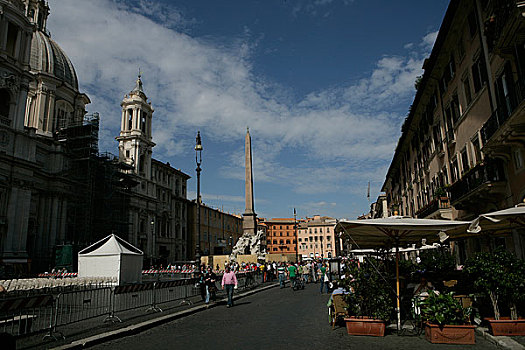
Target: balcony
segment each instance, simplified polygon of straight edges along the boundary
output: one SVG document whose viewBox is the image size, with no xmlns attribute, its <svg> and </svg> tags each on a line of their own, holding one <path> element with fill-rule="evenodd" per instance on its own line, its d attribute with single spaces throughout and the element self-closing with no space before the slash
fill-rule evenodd
<svg viewBox="0 0 525 350">
<path fill-rule="evenodd" d="M 456 142 L 455 137 L 454 130 L 451 128 L 446 131 L 446 141 L 449 146 L 455 143 Z"/>
<path fill-rule="evenodd" d="M 11 119 L 9 119 L 9 118 L 2 115 L 0 115 L 0 124 L 5 126 L 10 127 L 11 125 Z"/>
<path fill-rule="evenodd" d="M 417 218 L 434 218 L 435 214 L 441 214 L 435 218 L 445 218 L 441 215 L 443 210 L 447 210 L 451 208 L 449 198 L 447 197 L 438 197 L 440 198 L 435 198 L 428 204 L 422 208 L 418 210 L 415 214 Z"/>
<path fill-rule="evenodd" d="M 505 184 L 505 174 L 502 160 L 488 160 L 488 161 L 477 165 L 469 171 L 459 180 L 450 187 L 451 203 L 457 209 L 464 209 L 471 205 L 478 206 L 480 200 L 488 200 L 493 201 L 498 199 L 498 196 L 504 196 L 506 187 Z"/>
<path fill-rule="evenodd" d="M 486 145 L 490 140 L 512 115 L 516 109 L 525 98 L 525 85 L 524 80 L 515 83 L 515 89 L 514 93 L 509 95 L 505 99 L 492 114 L 490 118 L 486 121 L 481 130 L 483 144 Z"/>
</svg>

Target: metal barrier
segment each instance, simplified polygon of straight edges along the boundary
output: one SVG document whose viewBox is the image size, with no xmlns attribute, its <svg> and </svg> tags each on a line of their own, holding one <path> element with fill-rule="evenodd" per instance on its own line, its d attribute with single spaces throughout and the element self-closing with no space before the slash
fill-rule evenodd
<svg viewBox="0 0 525 350">
<path fill-rule="evenodd" d="M 11 298 L 0 300 L 0 332 L 15 335 L 19 335 L 28 334 L 49 328 L 52 323 L 53 307 L 53 296 L 48 294 L 46 295 L 33 296 L 27 297 Z"/>
<path fill-rule="evenodd" d="M 161 281 L 132 285 L 109 287 L 102 287 L 80 290 L 63 291 L 57 294 L 46 294 L 0 299 L 0 331 L 18 336 L 47 331 L 45 338 L 50 337 L 57 340 L 57 336 L 64 337 L 57 327 L 68 325 L 77 322 L 105 316 L 104 321 L 122 322 L 117 314 L 121 312 L 142 308 L 146 311 L 162 312 L 160 305 L 178 301 L 191 305 L 190 298 L 200 296 L 200 288 L 196 285 L 198 278 L 187 278 L 168 281 Z M 245 289 L 252 288 L 256 285 L 254 272 L 242 273 L 238 273 L 238 289 Z"/>
</svg>

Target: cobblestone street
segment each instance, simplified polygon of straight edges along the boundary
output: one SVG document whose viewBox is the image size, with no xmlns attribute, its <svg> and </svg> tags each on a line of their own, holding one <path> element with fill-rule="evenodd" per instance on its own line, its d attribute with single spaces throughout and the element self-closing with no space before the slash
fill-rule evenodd
<svg viewBox="0 0 525 350">
<path fill-rule="evenodd" d="M 361 349 L 365 348 L 376 349 L 421 349 L 425 348 L 446 349 L 472 348 L 474 346 L 442 345 L 433 345 L 426 341 L 423 336 L 400 336 L 390 333 L 384 338 L 349 336 L 343 326 L 333 330 L 328 323 L 326 309 L 327 295 L 319 295 L 319 285 L 309 284 L 305 290 L 294 292 L 289 288 L 284 289 L 274 288 L 238 300 L 233 308 L 227 308 L 223 304 L 184 318 L 151 329 L 136 335 L 112 341 L 96 346 L 97 349 L 266 349 L 284 348 L 289 349 Z M 481 337 L 477 336 L 475 347 L 481 349 L 493 349 L 498 348 Z"/>
</svg>

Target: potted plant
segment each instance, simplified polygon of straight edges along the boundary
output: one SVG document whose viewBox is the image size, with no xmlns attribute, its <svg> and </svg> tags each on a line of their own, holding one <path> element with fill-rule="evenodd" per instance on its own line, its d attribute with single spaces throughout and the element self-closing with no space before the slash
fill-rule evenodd
<svg viewBox="0 0 525 350">
<path fill-rule="evenodd" d="M 517 258 L 512 254 L 504 249 L 500 248 L 490 252 L 479 252 L 466 261 L 464 269 L 470 275 L 474 282 L 475 287 L 490 298 L 494 314 L 493 318 L 485 318 L 493 335 L 525 335 L 525 319 L 518 317 L 517 303 L 524 300 L 523 291 L 525 287 L 525 262 Z M 510 317 L 502 317 L 500 313 L 500 304 L 504 302 L 508 304 L 510 311 Z"/>
<path fill-rule="evenodd" d="M 422 320 L 425 322 L 425 338 L 432 343 L 463 344 L 475 344 L 474 326 L 469 324 L 471 309 L 469 308 L 464 309 L 459 300 L 455 299 L 452 293 L 438 293 L 432 290 L 426 299 L 420 302 Z"/>
<path fill-rule="evenodd" d="M 345 288 L 351 293 L 344 296 L 348 307 L 348 312 L 350 316 L 345 319 L 348 334 L 357 335 L 385 336 L 386 322 L 390 320 L 394 307 L 394 301 L 391 294 L 391 290 L 389 285 L 386 281 L 378 272 L 377 267 L 379 263 L 371 258 L 371 261 L 366 262 L 359 267 L 353 263 L 349 268 L 349 272 L 344 282 Z M 384 265 L 380 266 L 384 271 Z M 377 268 L 372 267 L 373 263 Z"/>
</svg>

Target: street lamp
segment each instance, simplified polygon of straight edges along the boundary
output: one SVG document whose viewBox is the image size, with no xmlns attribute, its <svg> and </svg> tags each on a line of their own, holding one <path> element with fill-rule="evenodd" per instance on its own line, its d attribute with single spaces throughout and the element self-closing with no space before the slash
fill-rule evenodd
<svg viewBox="0 0 525 350">
<path fill-rule="evenodd" d="M 200 199 L 200 176 L 201 168 L 200 166 L 202 162 L 202 151 L 203 149 L 201 141 L 200 131 L 198 131 L 196 138 L 195 153 L 196 151 L 196 162 L 197 168 L 196 166 L 197 180 L 197 200 L 196 198 L 197 206 L 197 214 L 198 238 L 196 244 L 196 250 L 195 255 L 197 262 L 200 267 L 200 259 L 201 255 L 200 250 L 201 230 Z"/>
<path fill-rule="evenodd" d="M 296 263 L 299 263 L 298 256 L 298 245 L 297 228 L 296 214 L 296 210 L 294 207 L 294 231 L 295 237 L 296 259 Z"/>
<path fill-rule="evenodd" d="M 230 235 L 229 237 L 230 253 L 231 255 L 233 252 L 233 236 Z"/>
<path fill-rule="evenodd" d="M 151 227 L 151 231 L 152 247 L 150 259 L 150 266 L 153 266 L 153 262 L 155 251 L 155 241 L 154 236 L 155 238 L 154 231 L 154 225 L 155 223 L 154 218 L 152 218 L 150 223 Z"/>
<path fill-rule="evenodd" d="M 321 250 L 321 259 L 325 258 L 324 257 L 323 239 L 323 236 L 319 236 L 320 240 Z"/>
</svg>

